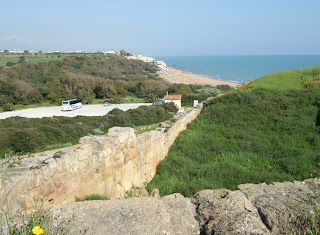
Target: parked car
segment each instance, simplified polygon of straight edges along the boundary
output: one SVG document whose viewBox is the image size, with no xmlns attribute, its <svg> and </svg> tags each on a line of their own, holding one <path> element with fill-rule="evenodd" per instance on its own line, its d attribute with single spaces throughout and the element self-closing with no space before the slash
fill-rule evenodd
<svg viewBox="0 0 320 235">
<path fill-rule="evenodd" d="M 154 101 L 152 105 L 160 105 L 164 103 L 164 101 L 162 100 L 157 100 L 155 101 Z"/>
<path fill-rule="evenodd" d="M 112 104 L 109 102 L 104 102 L 104 104 L 102 105 L 106 106 L 110 106 Z"/>
</svg>

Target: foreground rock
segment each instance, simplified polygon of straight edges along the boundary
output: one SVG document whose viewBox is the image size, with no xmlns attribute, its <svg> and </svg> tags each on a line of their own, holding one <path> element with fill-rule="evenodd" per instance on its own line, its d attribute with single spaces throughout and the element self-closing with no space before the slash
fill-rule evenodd
<svg viewBox="0 0 320 235">
<path fill-rule="evenodd" d="M 71 218 L 74 213 L 76 216 L 75 220 L 71 225 L 71 230 L 79 231 L 79 229 L 88 228 L 88 234 L 100 235 L 105 235 L 110 234 L 114 235 L 119 234 L 141 235 L 146 234 L 181 234 L 185 235 L 190 234 L 199 234 L 199 228 L 198 221 L 195 219 L 196 215 L 196 209 L 194 204 L 192 204 L 190 199 L 186 198 L 179 194 L 174 194 L 158 199 L 147 197 L 133 198 L 121 200 L 99 201 L 92 201 L 72 203 L 57 205 L 50 208 L 51 214 L 55 217 L 59 217 L 60 220 Z"/>
<path fill-rule="evenodd" d="M 268 234 L 269 232 L 259 215 L 257 210 L 241 191 L 236 191 L 233 192 L 225 189 L 220 190 L 204 190 L 193 196 L 192 201 L 197 205 L 198 219 L 200 223 L 202 235 L 203 234 Z"/>
<path fill-rule="evenodd" d="M 304 182 L 291 182 L 275 183 L 268 185 L 264 183 L 260 184 L 247 184 L 239 185 L 236 191 L 230 191 L 225 189 L 211 190 L 204 190 L 199 192 L 192 197 L 192 201 L 197 207 L 197 214 L 200 225 L 201 234 L 287 234 L 298 233 L 296 224 L 300 225 L 301 215 L 312 214 L 314 209 L 310 204 L 317 203 L 317 193 L 319 186 L 319 179 L 311 179 Z"/>
<path fill-rule="evenodd" d="M 100 201 L 90 201 L 57 205 L 50 208 L 51 214 L 60 219 L 71 218 L 73 213 L 77 217 L 71 226 L 72 230 L 88 228 L 88 234 L 187 234 L 301 234 L 294 225 L 302 226 L 300 210 L 304 215 L 314 213 L 315 207 L 311 206 L 311 201 L 319 206 L 318 196 L 319 179 L 311 179 L 303 182 L 291 182 L 275 183 L 268 185 L 264 183 L 255 185 L 251 184 L 238 185 L 236 192 L 224 189 L 210 190 L 203 190 L 194 195 L 191 199 L 185 198 L 179 194 L 169 195 L 159 199 L 147 197 L 132 198 L 120 200 Z"/>
</svg>

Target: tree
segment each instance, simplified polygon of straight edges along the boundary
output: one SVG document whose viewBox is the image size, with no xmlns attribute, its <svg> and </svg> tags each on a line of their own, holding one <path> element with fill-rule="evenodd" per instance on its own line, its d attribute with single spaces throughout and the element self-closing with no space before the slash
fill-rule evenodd
<svg viewBox="0 0 320 235">
<path fill-rule="evenodd" d="M 132 54 L 127 52 L 128 51 L 126 51 L 122 49 L 121 51 L 120 49 L 120 55 L 123 56 L 132 56 Z"/>
<path fill-rule="evenodd" d="M 9 50 L 4 50 L 4 53 L 8 54 L 9 52 Z"/>
<path fill-rule="evenodd" d="M 22 53 L 27 54 L 29 53 L 29 50 L 23 50 L 25 51 Z"/>
</svg>

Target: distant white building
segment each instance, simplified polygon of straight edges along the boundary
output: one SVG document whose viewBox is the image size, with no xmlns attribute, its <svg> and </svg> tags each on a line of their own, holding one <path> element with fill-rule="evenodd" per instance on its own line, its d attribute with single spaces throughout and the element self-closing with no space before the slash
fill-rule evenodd
<svg viewBox="0 0 320 235">
<path fill-rule="evenodd" d="M 166 71 L 168 70 L 167 67 L 166 63 L 163 61 L 157 61 L 153 58 L 151 57 L 147 57 L 140 55 L 134 55 L 130 56 L 125 57 L 130 60 L 139 60 L 143 61 L 147 63 L 153 63 L 158 66 L 158 68 L 162 70 L 166 70 Z"/>
<path fill-rule="evenodd" d="M 163 61 L 155 61 L 155 63 L 158 67 L 159 68 L 162 70 L 163 70 L 167 71 L 168 69 L 166 63 Z"/>
<path fill-rule="evenodd" d="M 116 54 L 116 52 L 112 51 L 107 51 L 103 53 L 107 54 Z"/>
</svg>

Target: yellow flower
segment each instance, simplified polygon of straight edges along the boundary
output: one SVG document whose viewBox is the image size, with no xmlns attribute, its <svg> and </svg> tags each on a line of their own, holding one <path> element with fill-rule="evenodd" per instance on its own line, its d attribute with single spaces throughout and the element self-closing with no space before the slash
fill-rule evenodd
<svg viewBox="0 0 320 235">
<path fill-rule="evenodd" d="M 43 233 L 43 229 L 39 226 L 35 226 L 32 230 L 33 234 L 38 235 L 42 234 Z"/>
<path fill-rule="evenodd" d="M 34 209 L 33 208 L 32 213 L 35 213 L 37 211 Z"/>
</svg>

